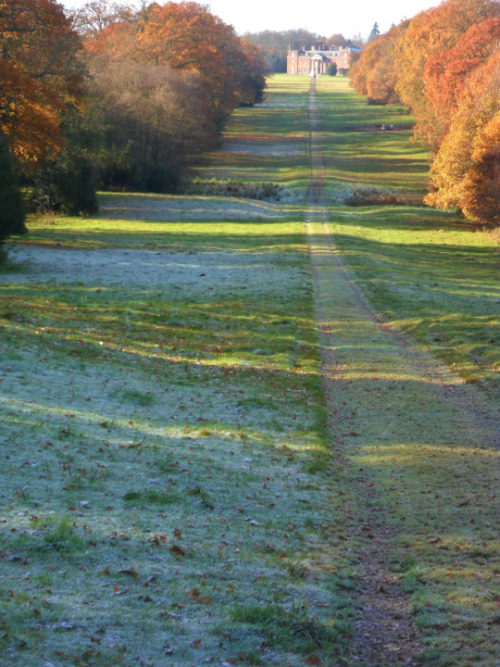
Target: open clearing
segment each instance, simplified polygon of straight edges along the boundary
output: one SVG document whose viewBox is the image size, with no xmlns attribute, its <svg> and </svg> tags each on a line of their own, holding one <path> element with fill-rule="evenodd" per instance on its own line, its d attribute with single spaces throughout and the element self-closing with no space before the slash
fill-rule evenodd
<svg viewBox="0 0 500 667">
<path fill-rule="evenodd" d="M 401 110 L 366 107 L 341 80 L 319 79 L 317 89 L 321 141 L 313 155 L 313 179 L 321 179 L 322 199 L 308 203 L 309 237 L 301 208 L 285 204 L 220 198 L 104 195 L 101 215 L 90 220 L 46 217 L 31 221 L 29 238 L 11 243 L 9 264 L 0 272 L 0 502 L 0 651 L 9 665 L 327 665 L 429 664 L 498 666 L 500 658 L 498 395 L 498 258 L 493 235 L 464 228 L 452 216 L 413 206 L 331 206 L 340 191 L 392 190 L 412 202 L 422 194 L 426 158 L 408 141 L 408 118 Z M 238 110 L 228 129 L 226 147 L 198 171 L 201 179 L 281 183 L 304 203 L 311 176 L 308 146 L 309 79 L 275 77 L 263 107 Z M 396 131 L 361 133 L 360 127 L 392 122 Z M 398 600 L 399 619 L 384 604 Z M 362 156 L 378 156 L 376 171 Z"/>
</svg>

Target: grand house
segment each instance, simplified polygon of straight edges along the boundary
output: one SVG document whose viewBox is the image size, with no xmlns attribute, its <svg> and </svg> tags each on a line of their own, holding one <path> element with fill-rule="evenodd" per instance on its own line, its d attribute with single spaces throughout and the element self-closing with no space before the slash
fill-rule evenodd
<svg viewBox="0 0 500 667">
<path fill-rule="evenodd" d="M 338 69 L 349 69 L 351 63 L 352 55 L 361 52 L 360 48 L 354 46 L 338 47 L 333 45 L 329 48 L 319 48 L 312 46 L 308 51 L 304 46 L 304 50 L 289 50 L 287 56 L 287 74 L 292 75 L 304 75 L 317 76 L 326 73 L 328 68 L 331 64 L 335 64 Z"/>
</svg>

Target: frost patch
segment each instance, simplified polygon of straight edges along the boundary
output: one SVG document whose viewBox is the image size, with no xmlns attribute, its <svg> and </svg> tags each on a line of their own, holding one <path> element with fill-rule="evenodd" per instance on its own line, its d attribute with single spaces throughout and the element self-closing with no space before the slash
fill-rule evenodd
<svg viewBox="0 0 500 667">
<path fill-rule="evenodd" d="M 128 195 L 114 195 L 103 198 L 100 209 L 101 217 L 115 219 L 163 221 L 182 221 L 213 220 L 220 221 L 243 220 L 263 220 L 284 217 L 285 213 L 276 203 L 269 201 L 244 201 L 233 198 L 223 200 L 219 197 L 213 196 L 168 196 L 140 197 Z"/>
</svg>

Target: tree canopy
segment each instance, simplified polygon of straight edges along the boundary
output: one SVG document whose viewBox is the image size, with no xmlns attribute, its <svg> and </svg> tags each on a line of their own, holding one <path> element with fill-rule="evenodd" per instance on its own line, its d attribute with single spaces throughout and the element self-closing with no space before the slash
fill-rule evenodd
<svg viewBox="0 0 500 667">
<path fill-rule="evenodd" d="M 63 113 L 68 104 L 78 105 L 83 98 L 82 69 L 77 55 L 81 45 L 80 39 L 59 4 L 51 0 L 10 0 L 0 2 L 0 77 L 2 84 L 0 91 L 0 131 L 6 139 L 13 156 L 24 162 L 36 162 L 42 160 L 48 153 L 60 151 L 64 144 L 61 129 L 61 121 Z"/>
<path fill-rule="evenodd" d="M 399 100 L 410 109 L 415 119 L 414 136 L 428 147 L 432 158 L 430 192 L 426 199 L 427 203 L 445 208 L 458 208 L 470 219 L 482 224 L 498 224 L 500 220 L 500 157 L 499 153 L 500 71 L 498 46 L 500 39 L 500 4 L 495 0 L 446 0 L 438 7 L 422 12 L 371 42 L 351 71 L 351 82 L 358 92 L 382 104 Z"/>
</svg>

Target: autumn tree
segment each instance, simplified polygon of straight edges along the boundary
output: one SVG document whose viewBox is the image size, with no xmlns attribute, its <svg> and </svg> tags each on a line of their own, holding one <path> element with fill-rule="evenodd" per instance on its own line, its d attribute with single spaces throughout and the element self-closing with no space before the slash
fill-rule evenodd
<svg viewBox="0 0 500 667">
<path fill-rule="evenodd" d="M 380 56 L 380 50 L 376 41 L 367 44 L 358 60 L 354 63 L 350 69 L 349 75 L 351 84 L 359 94 L 368 97 L 368 78 L 379 62 Z"/>
<path fill-rule="evenodd" d="M 24 163 L 38 162 L 51 153 L 61 150 L 64 144 L 61 129 L 61 115 L 68 104 L 77 104 L 82 97 L 82 73 L 77 58 L 80 42 L 59 4 L 52 0 L 4 0 L 0 5 L 0 77 L 2 84 L 0 91 L 0 128 L 13 155 Z"/>
<path fill-rule="evenodd" d="M 266 85 L 265 74 L 267 70 L 262 52 L 258 47 L 244 39 L 240 39 L 239 48 L 235 55 L 235 60 L 232 66 L 236 66 L 237 100 L 239 105 L 243 105 L 250 106 L 263 100 L 264 92 Z"/>
<path fill-rule="evenodd" d="M 186 167 L 198 159 L 202 152 L 215 147 L 217 138 L 216 128 L 207 107 L 201 79 L 196 74 L 176 71 L 164 65 L 155 65 L 124 58 L 120 58 L 104 64 L 93 82 L 92 95 L 104 112 L 102 119 L 106 141 L 106 149 L 100 158 L 101 177 L 104 186 L 118 186 L 149 191 L 174 191 L 180 184 L 180 178 Z"/>
<path fill-rule="evenodd" d="M 172 69 L 197 72 L 204 84 L 208 103 L 217 126 L 220 130 L 224 125 L 228 116 L 240 102 L 242 74 L 241 65 L 246 66 L 245 59 L 242 55 L 241 42 L 231 26 L 227 25 L 218 17 L 211 14 L 206 7 L 193 2 L 168 2 L 165 6 L 152 5 L 140 16 L 136 25 L 137 35 L 137 51 L 146 62 L 169 65 Z"/>
<path fill-rule="evenodd" d="M 126 20 L 134 20 L 135 13 L 131 7 L 123 4 L 109 2 L 109 0 L 92 0 L 71 13 L 71 20 L 74 28 L 84 37 L 96 37 L 101 31 L 119 21 Z"/>
<path fill-rule="evenodd" d="M 500 225 L 500 89 L 498 85 L 500 78 L 500 52 L 496 50 L 486 62 L 478 66 L 468 79 L 467 86 L 463 92 L 456 112 L 451 120 L 449 130 L 443 140 L 431 168 L 431 192 L 426 198 L 426 203 L 446 209 L 459 209 L 476 222 L 488 225 Z"/>
<path fill-rule="evenodd" d="M 103 135 L 107 146 L 99 161 L 104 184 L 164 191 L 175 189 L 186 170 L 202 153 L 215 147 L 221 130 L 233 109 L 240 104 L 251 104 L 260 100 L 265 86 L 264 65 L 258 48 L 237 36 L 232 28 L 210 13 L 207 8 L 193 2 L 169 3 L 163 6 L 156 4 L 144 7 L 134 14 L 101 20 L 97 28 L 89 32 L 85 41 L 87 65 L 91 75 L 91 96 L 100 102 L 104 112 Z"/>
<path fill-rule="evenodd" d="M 500 86 L 500 4 L 495 0 L 447 0 L 438 7 L 422 12 L 412 19 L 370 43 L 352 70 L 352 83 L 357 91 L 379 102 L 391 101 L 395 92 L 416 117 L 415 136 L 430 148 L 432 161 L 429 193 L 425 203 L 447 209 L 458 209 L 471 219 L 482 224 L 499 224 L 500 220 Z"/>
<path fill-rule="evenodd" d="M 350 70 L 351 83 L 356 90 L 378 104 L 386 104 L 390 102 L 397 102 L 399 99 L 395 89 L 398 74 L 394 52 L 395 48 L 408 26 L 408 20 L 368 43 L 359 58 Z"/>
<path fill-rule="evenodd" d="M 426 97 L 431 106 L 437 121 L 437 125 L 435 129 L 437 146 L 441 143 L 443 137 L 447 134 L 451 121 L 459 106 L 463 95 L 469 85 L 469 79 L 476 69 L 485 63 L 498 50 L 500 42 L 500 18 L 490 18 L 478 24 L 473 24 L 452 48 L 438 53 L 426 63 L 424 73 Z"/>
<path fill-rule="evenodd" d="M 420 13 L 412 19 L 394 51 L 395 60 L 398 68 L 396 90 L 402 102 L 411 109 L 416 121 L 415 130 L 415 137 L 423 141 L 433 152 L 437 151 L 441 134 L 441 129 L 439 119 L 440 111 L 436 111 L 428 101 L 424 72 L 429 61 L 442 52 L 451 49 L 473 24 L 481 23 L 489 18 L 500 17 L 500 3 L 496 0 L 447 0 L 437 7 Z"/>
</svg>

